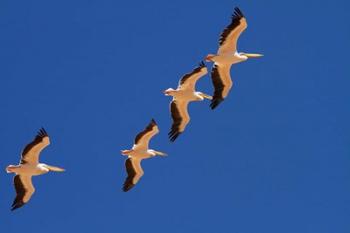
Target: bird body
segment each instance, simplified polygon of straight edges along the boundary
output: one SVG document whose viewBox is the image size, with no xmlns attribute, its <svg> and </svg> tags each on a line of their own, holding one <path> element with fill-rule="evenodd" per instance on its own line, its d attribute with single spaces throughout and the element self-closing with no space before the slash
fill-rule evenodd
<svg viewBox="0 0 350 233">
<path fill-rule="evenodd" d="M 168 89 L 164 92 L 166 92 L 166 95 L 174 97 L 173 98 L 173 100 L 184 101 L 192 102 L 193 101 L 200 101 L 204 100 L 203 93 L 201 92 L 193 91 L 189 89 L 180 89 L 182 88 L 174 90 L 175 89 Z"/>
<path fill-rule="evenodd" d="M 225 28 L 220 37 L 219 42 L 219 48 L 216 54 L 208 54 L 205 60 L 214 63 L 211 73 L 212 82 L 214 87 L 214 91 L 213 98 L 210 105 L 211 108 L 214 109 L 227 97 L 233 85 L 233 83 L 230 74 L 230 70 L 232 65 L 245 61 L 249 58 L 254 58 L 261 57 L 261 54 L 252 54 L 240 52 L 237 51 L 237 43 L 238 39 L 241 34 L 247 27 L 247 23 L 246 19 L 240 9 L 236 7 L 230 24 Z"/>
<path fill-rule="evenodd" d="M 36 176 L 44 174 L 49 172 L 50 170 L 46 167 L 44 166 L 47 164 L 39 163 L 37 164 L 20 164 L 16 166 L 17 165 L 9 165 L 6 170 L 7 170 L 8 173 L 14 173 L 23 175 L 27 175 Z"/>
<path fill-rule="evenodd" d="M 28 202 L 35 191 L 35 189 L 32 183 L 32 176 L 36 176 L 48 173 L 50 171 L 63 172 L 64 169 L 57 167 L 51 166 L 43 163 L 39 163 L 39 157 L 41 152 L 44 148 L 50 144 L 49 136 L 43 127 L 38 133 L 34 140 L 23 149 L 19 165 L 10 165 L 6 167 L 6 173 L 15 173 L 14 182 L 16 193 L 16 197 L 13 202 L 11 211 L 23 206 Z"/>
<path fill-rule="evenodd" d="M 145 159 L 154 157 L 159 154 L 154 150 L 150 149 L 140 149 L 137 148 L 130 150 L 130 152 L 124 151 L 123 153 L 128 155 L 128 157 L 132 158 Z"/>
<path fill-rule="evenodd" d="M 239 63 L 247 60 L 249 58 L 243 54 L 236 52 L 235 53 L 217 54 L 218 55 L 209 54 L 206 59 L 211 61 L 217 64 L 224 65 L 231 65 Z"/>
<path fill-rule="evenodd" d="M 158 127 L 154 119 L 152 119 L 148 126 L 144 130 L 138 134 L 135 138 L 134 144 L 131 150 L 121 150 L 122 155 L 128 156 L 128 159 L 126 159 L 125 164 L 126 170 L 128 175 L 124 183 L 123 187 L 123 191 L 126 192 L 133 188 L 139 180 L 144 174 L 144 172 L 141 166 L 141 160 L 154 157 L 158 155 L 161 156 L 166 156 L 166 154 L 162 152 L 151 149 L 148 148 L 150 139 L 154 136 L 159 133 Z"/>
<path fill-rule="evenodd" d="M 180 79 L 179 84 L 176 90 L 169 88 L 163 92 L 167 96 L 172 96 L 173 98 L 170 104 L 170 110 L 173 121 L 171 129 L 168 135 L 171 141 L 175 141 L 176 139 L 185 129 L 190 120 L 187 107 L 190 102 L 197 101 L 202 101 L 205 99 L 212 99 L 212 97 L 201 92 L 195 90 L 196 82 L 208 72 L 204 62 L 201 62 L 198 67 L 191 72 L 185 75 Z"/>
</svg>

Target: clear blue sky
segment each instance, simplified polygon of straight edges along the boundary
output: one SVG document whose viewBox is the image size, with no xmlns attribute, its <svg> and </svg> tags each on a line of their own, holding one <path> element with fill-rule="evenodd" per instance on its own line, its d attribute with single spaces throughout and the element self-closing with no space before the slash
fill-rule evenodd
<svg viewBox="0 0 350 233">
<path fill-rule="evenodd" d="M 221 233 L 350 233 L 350 90 L 349 56 L 350 52 L 350 4 L 347 0 L 331 1 L 235 1 L 229 0 L 125 1 L 105 0 L 17 1 L 3 0 L 0 4 L 0 101 L 1 113 L 0 136 L 0 169 L 18 162 L 20 150 L 30 141 L 41 126 L 46 128 L 51 137 L 51 144 L 41 156 L 43 162 L 64 167 L 68 171 L 63 174 L 50 174 L 34 178 L 36 192 L 28 205 L 12 213 L 9 209 L 15 194 L 12 184 L 12 177 L 3 170 L 0 174 L 0 232 L 15 233 L 23 231 L 40 233 L 85 232 Z M 239 40 L 239 50 L 246 52 L 256 52 L 266 54 L 262 59 L 251 60 L 234 67 L 231 72 L 235 85 L 228 99 L 215 111 L 210 111 L 208 102 L 194 103 L 190 106 L 191 122 L 185 133 L 172 145 L 166 137 L 171 122 L 168 110 L 169 97 L 163 96 L 162 90 L 176 86 L 179 78 L 194 67 L 204 56 L 217 50 L 219 34 L 228 23 L 234 6 L 239 6 L 247 17 L 249 27 Z M 120 150 L 130 148 L 137 133 L 144 128 L 153 116 L 158 121 L 160 132 L 151 143 L 151 148 L 169 153 L 168 158 L 157 158 L 142 162 L 146 174 L 135 188 L 127 194 L 120 191 L 125 178 L 124 157 L 120 155 Z M 211 80 L 208 76 L 198 82 L 198 90 L 212 94 Z"/>
</svg>

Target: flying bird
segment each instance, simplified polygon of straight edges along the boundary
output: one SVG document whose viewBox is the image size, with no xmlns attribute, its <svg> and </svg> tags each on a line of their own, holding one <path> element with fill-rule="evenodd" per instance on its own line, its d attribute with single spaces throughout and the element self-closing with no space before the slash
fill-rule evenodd
<svg viewBox="0 0 350 233">
<path fill-rule="evenodd" d="M 19 165 L 9 165 L 6 169 L 7 173 L 15 173 L 14 179 L 13 181 L 16 192 L 16 196 L 13 202 L 11 211 L 23 206 L 28 202 L 35 191 L 35 189 L 32 183 L 32 176 L 36 176 L 48 173 L 49 171 L 62 172 L 64 171 L 64 169 L 57 167 L 47 165 L 43 163 L 39 163 L 39 157 L 42 150 L 50 144 L 50 140 L 48 135 L 44 128 L 41 128 L 32 142 L 26 146 L 23 150 L 21 155 L 21 159 Z"/>
<path fill-rule="evenodd" d="M 207 55 L 206 60 L 214 63 L 211 73 L 212 82 L 214 87 L 214 93 L 213 98 L 210 105 L 211 109 L 215 109 L 227 96 L 233 84 L 231 78 L 230 73 L 230 69 L 233 64 L 239 63 L 245 61 L 249 58 L 255 58 L 263 56 L 262 54 L 252 54 L 240 52 L 237 52 L 237 41 L 242 32 L 247 28 L 247 23 L 246 19 L 240 9 L 236 7 L 232 16 L 231 23 L 225 28 L 220 37 L 219 42 L 219 48 L 217 54 L 211 54 Z"/>
<path fill-rule="evenodd" d="M 135 137 L 134 144 L 131 150 L 121 150 L 122 155 L 128 156 L 125 162 L 126 171 L 128 175 L 124 183 L 123 187 L 123 191 L 126 192 L 133 188 L 143 175 L 144 174 L 143 170 L 141 166 L 141 160 L 154 157 L 158 155 L 161 156 L 166 156 L 166 154 L 162 152 L 151 149 L 149 149 L 149 142 L 152 137 L 159 133 L 158 127 L 154 119 L 152 119 L 148 126 L 141 132 Z"/>
<path fill-rule="evenodd" d="M 167 96 L 172 96 L 173 98 L 170 104 L 170 110 L 173 122 L 171 128 L 170 132 L 168 133 L 170 141 L 175 141 L 176 139 L 185 129 L 190 120 L 190 117 L 188 113 L 188 104 L 193 101 L 202 101 L 206 98 L 207 99 L 212 99 L 212 97 L 201 92 L 197 92 L 195 89 L 196 82 L 202 77 L 208 73 L 207 68 L 202 61 L 193 71 L 184 75 L 180 80 L 177 89 L 169 88 L 163 92 Z"/>
</svg>

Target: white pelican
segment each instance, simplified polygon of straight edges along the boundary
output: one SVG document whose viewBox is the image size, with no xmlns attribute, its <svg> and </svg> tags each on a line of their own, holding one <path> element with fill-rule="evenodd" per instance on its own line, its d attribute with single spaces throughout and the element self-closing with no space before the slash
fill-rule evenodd
<svg viewBox="0 0 350 233">
<path fill-rule="evenodd" d="M 175 141 L 178 136 L 185 130 L 187 124 L 189 123 L 190 119 L 187 109 L 189 102 L 196 101 L 201 101 L 205 99 L 212 99 L 212 97 L 201 92 L 195 91 L 195 86 L 197 81 L 202 77 L 208 73 L 207 68 L 203 62 L 201 62 L 198 67 L 191 72 L 184 75 L 180 80 L 177 89 L 169 88 L 163 92 L 167 96 L 172 96 L 173 98 L 170 104 L 170 108 L 171 114 L 173 121 L 171 129 L 168 134 L 171 141 Z"/>
<path fill-rule="evenodd" d="M 23 206 L 29 201 L 35 190 L 35 189 L 32 183 L 32 176 L 42 175 L 51 171 L 61 172 L 65 169 L 48 165 L 43 163 L 39 163 L 39 156 L 41 152 L 44 148 L 50 144 L 49 136 L 48 135 L 44 128 L 41 128 L 33 141 L 25 147 L 22 153 L 21 158 L 19 165 L 9 165 L 6 169 L 7 173 L 15 173 L 14 182 L 16 193 L 16 197 L 13 202 L 11 211 Z"/>
<path fill-rule="evenodd" d="M 155 150 L 149 149 L 149 141 L 154 135 L 158 134 L 159 130 L 157 125 L 154 119 L 152 119 L 148 126 L 141 132 L 135 137 L 134 144 L 131 150 L 123 150 L 120 152 L 124 155 L 128 156 L 128 159 L 126 159 L 125 164 L 126 170 L 128 174 L 123 186 L 123 191 L 126 192 L 133 188 L 139 180 L 144 174 L 143 170 L 141 166 L 141 160 L 154 157 L 157 155 L 162 156 L 166 156 L 166 154 Z"/>
<path fill-rule="evenodd" d="M 213 109 L 217 107 L 227 96 L 233 84 L 230 75 L 230 71 L 231 65 L 245 61 L 249 58 L 255 58 L 263 56 L 262 54 L 252 54 L 240 52 L 237 52 L 237 41 L 242 32 L 247 28 L 247 23 L 246 19 L 243 14 L 237 6 L 233 14 L 231 23 L 225 29 L 222 33 L 220 37 L 219 43 L 219 47 L 218 51 L 216 55 L 212 54 L 207 55 L 206 60 L 207 61 L 215 62 L 214 63 L 211 73 L 212 82 L 214 86 L 214 94 L 210 106 Z"/>
</svg>

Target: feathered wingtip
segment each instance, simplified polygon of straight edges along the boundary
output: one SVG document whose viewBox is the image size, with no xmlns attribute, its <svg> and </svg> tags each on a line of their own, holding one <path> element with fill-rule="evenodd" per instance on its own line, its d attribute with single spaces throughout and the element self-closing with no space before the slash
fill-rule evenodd
<svg viewBox="0 0 350 233">
<path fill-rule="evenodd" d="M 207 67 L 205 63 L 203 62 L 205 61 L 201 61 L 199 64 L 199 68 L 202 68 Z"/>
<path fill-rule="evenodd" d="M 25 204 L 24 202 L 20 202 L 18 203 L 13 203 L 12 208 L 11 206 L 11 211 L 13 211 L 21 207 Z"/>
<path fill-rule="evenodd" d="M 211 100 L 210 108 L 213 110 L 225 99 L 222 98 L 213 98 L 212 102 Z"/>
<path fill-rule="evenodd" d="M 44 128 L 42 127 L 41 127 L 37 134 L 38 136 L 43 137 L 48 136 L 48 134 Z"/>
<path fill-rule="evenodd" d="M 124 183 L 123 187 L 122 188 L 123 192 L 127 192 L 132 189 L 135 185 L 131 183 Z"/>
<path fill-rule="evenodd" d="M 172 130 L 168 133 L 169 139 L 172 143 L 173 142 L 176 140 L 181 133 L 176 130 Z"/>
<path fill-rule="evenodd" d="M 237 7 L 234 8 L 234 13 L 232 15 L 232 19 L 241 18 L 245 17 L 244 16 L 244 15 L 241 10 Z"/>
<path fill-rule="evenodd" d="M 157 124 L 154 118 L 152 118 L 150 123 L 153 125 L 157 125 Z"/>
</svg>

